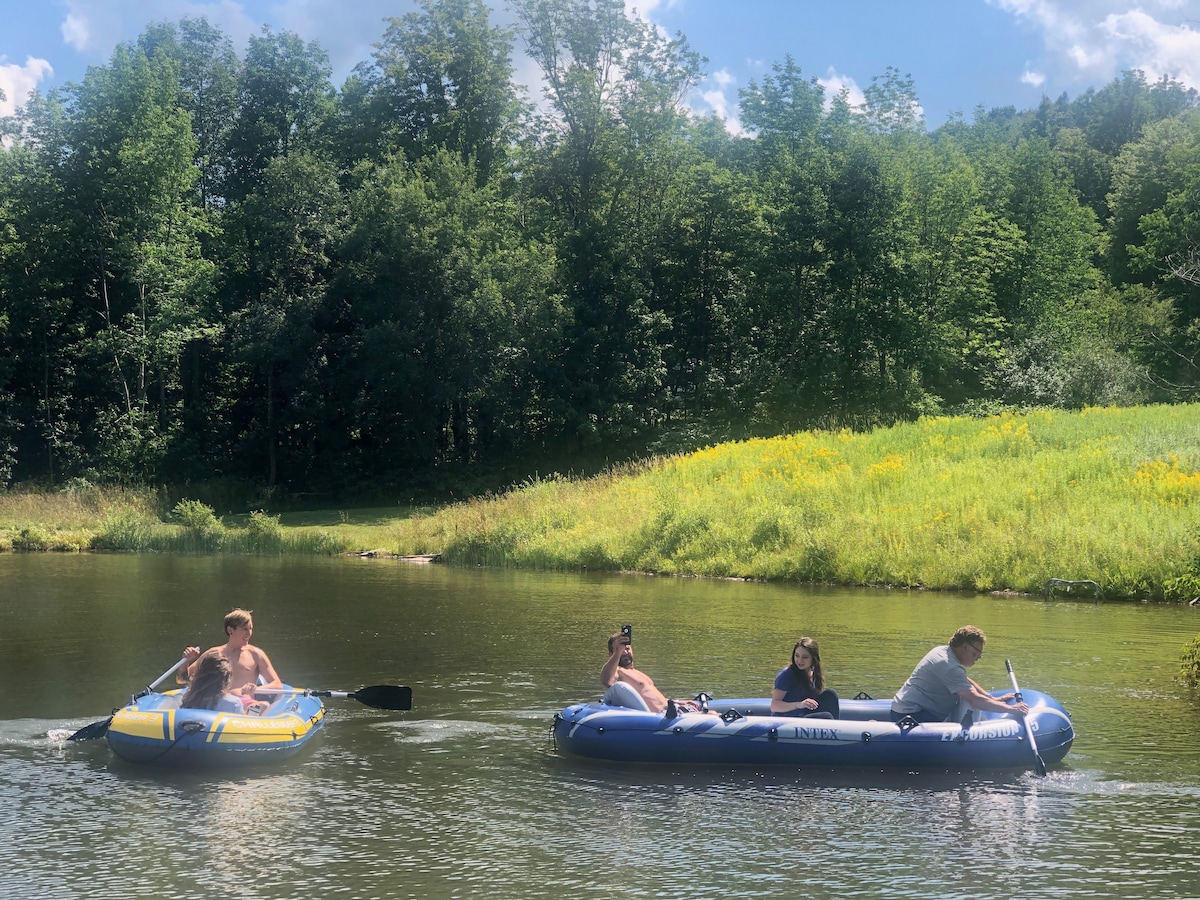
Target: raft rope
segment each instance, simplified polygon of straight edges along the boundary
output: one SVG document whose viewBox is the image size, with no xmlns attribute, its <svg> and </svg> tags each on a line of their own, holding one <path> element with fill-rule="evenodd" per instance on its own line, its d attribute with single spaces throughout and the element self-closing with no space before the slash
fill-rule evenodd
<svg viewBox="0 0 1200 900">
<path fill-rule="evenodd" d="M 203 722 L 191 721 L 181 722 L 178 728 L 180 734 L 167 746 L 158 754 L 144 761 L 146 763 L 152 763 L 160 759 L 173 749 L 185 737 L 198 731 L 202 730 L 206 727 Z"/>
</svg>

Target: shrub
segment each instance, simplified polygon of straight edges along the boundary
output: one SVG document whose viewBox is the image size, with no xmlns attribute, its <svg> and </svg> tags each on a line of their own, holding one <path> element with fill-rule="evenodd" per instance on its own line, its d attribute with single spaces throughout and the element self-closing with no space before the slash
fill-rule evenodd
<svg viewBox="0 0 1200 900">
<path fill-rule="evenodd" d="M 1200 684 L 1200 635 L 1183 647 L 1181 655 L 1181 669 L 1177 679 L 1193 686 Z"/>
<path fill-rule="evenodd" d="M 1170 578 L 1163 581 L 1164 599 L 1175 601 L 1189 601 L 1200 597 L 1200 577 L 1190 573 L 1174 578 Z"/>
<path fill-rule="evenodd" d="M 219 549 L 224 532 L 224 526 L 215 515 L 213 509 L 200 501 L 192 500 L 182 500 L 174 507 L 174 513 L 179 519 L 185 531 L 185 540 L 182 549 L 186 551 L 214 551 Z"/>
<path fill-rule="evenodd" d="M 282 529 L 279 516 L 270 516 L 260 509 L 251 512 L 245 528 L 247 538 L 251 547 L 258 552 L 278 552 L 282 542 Z"/>
<path fill-rule="evenodd" d="M 20 534 L 13 539 L 13 549 L 24 551 L 44 551 L 49 549 L 50 537 L 45 531 L 36 527 L 21 528 Z"/>
<path fill-rule="evenodd" d="M 141 552 L 152 549 L 153 526 L 145 515 L 132 509 L 124 509 L 108 514 L 102 521 L 91 543 L 92 549 L 99 550 L 119 550 Z"/>
</svg>

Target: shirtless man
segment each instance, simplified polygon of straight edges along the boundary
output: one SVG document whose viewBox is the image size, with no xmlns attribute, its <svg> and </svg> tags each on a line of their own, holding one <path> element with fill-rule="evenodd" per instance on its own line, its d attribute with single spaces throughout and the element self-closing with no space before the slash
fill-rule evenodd
<svg viewBox="0 0 1200 900">
<path fill-rule="evenodd" d="M 633 666 L 633 654 L 630 636 L 619 632 L 608 639 L 610 658 L 602 668 L 600 675 L 601 682 L 607 689 L 619 680 L 630 685 L 642 698 L 651 712 L 661 713 L 667 709 L 668 699 L 659 691 L 650 677 Z"/>
<path fill-rule="evenodd" d="M 197 662 L 202 656 L 221 655 L 230 661 L 233 672 L 229 693 L 242 695 L 248 703 L 258 688 L 282 688 L 282 683 L 266 653 L 258 647 L 250 644 L 253 631 L 253 623 L 250 610 L 234 609 L 225 617 L 224 626 L 227 637 L 226 644 L 210 648 L 202 654 L 199 647 L 186 647 L 183 653 L 188 662 L 177 670 L 177 682 L 184 683 L 188 682 L 196 670 Z M 260 674 L 264 683 L 259 683 Z"/>
<path fill-rule="evenodd" d="M 666 713 L 672 717 L 678 712 L 696 712 L 701 711 L 700 705 L 690 700 L 668 700 L 659 690 L 649 676 L 634 667 L 630 635 L 623 633 L 616 633 L 608 639 L 610 658 L 603 666 L 600 675 L 601 683 L 607 688 L 619 681 L 627 684 L 637 692 L 652 713 Z"/>
</svg>

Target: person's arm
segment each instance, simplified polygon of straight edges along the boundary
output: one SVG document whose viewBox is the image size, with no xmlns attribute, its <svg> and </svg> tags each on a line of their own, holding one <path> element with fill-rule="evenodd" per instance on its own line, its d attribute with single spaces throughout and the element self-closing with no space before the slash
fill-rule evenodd
<svg viewBox="0 0 1200 900">
<path fill-rule="evenodd" d="M 994 697 L 981 689 L 972 681 L 973 689 L 958 692 L 958 696 L 969 704 L 972 708 L 1003 713 L 1016 713 L 1023 716 L 1028 714 L 1029 706 L 1023 702 L 1011 706 L 1006 702 L 1010 699 L 1014 696 L 1010 693 L 1001 697 Z"/>
<path fill-rule="evenodd" d="M 613 642 L 613 651 L 609 659 L 602 668 L 600 675 L 600 681 L 604 687 L 611 687 L 619 678 L 619 664 L 625 647 L 629 645 L 629 638 L 623 635 L 616 635 Z"/>
<path fill-rule="evenodd" d="M 803 709 L 810 710 L 817 708 L 818 703 L 815 699 L 807 698 L 800 701 L 784 701 L 785 691 L 777 688 L 772 691 L 770 707 L 771 713 L 780 714 Z"/>
<path fill-rule="evenodd" d="M 282 687 L 282 682 L 275 670 L 266 653 L 255 646 L 254 651 L 258 667 L 259 673 L 266 682 L 261 687 L 277 689 Z"/>
<path fill-rule="evenodd" d="M 185 684 L 189 683 L 191 678 L 192 668 L 201 654 L 199 647 L 193 646 L 184 648 L 183 655 L 186 661 L 176 669 L 175 678 L 177 684 Z"/>
<path fill-rule="evenodd" d="M 968 680 L 976 691 L 982 695 L 992 696 L 986 691 L 980 685 L 968 676 Z M 991 698 L 1006 702 L 1015 697 L 1015 693 L 1010 691 L 995 698 Z"/>
</svg>

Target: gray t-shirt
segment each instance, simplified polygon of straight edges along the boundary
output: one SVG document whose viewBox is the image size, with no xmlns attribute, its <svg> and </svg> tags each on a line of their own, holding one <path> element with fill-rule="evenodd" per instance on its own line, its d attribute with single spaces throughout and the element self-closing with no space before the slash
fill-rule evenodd
<svg viewBox="0 0 1200 900">
<path fill-rule="evenodd" d="M 909 678 L 894 696 L 891 709 L 900 714 L 914 714 L 921 710 L 934 714 L 946 721 L 954 712 L 958 701 L 958 692 L 973 688 L 962 663 L 947 644 L 932 649 L 918 664 Z"/>
</svg>

